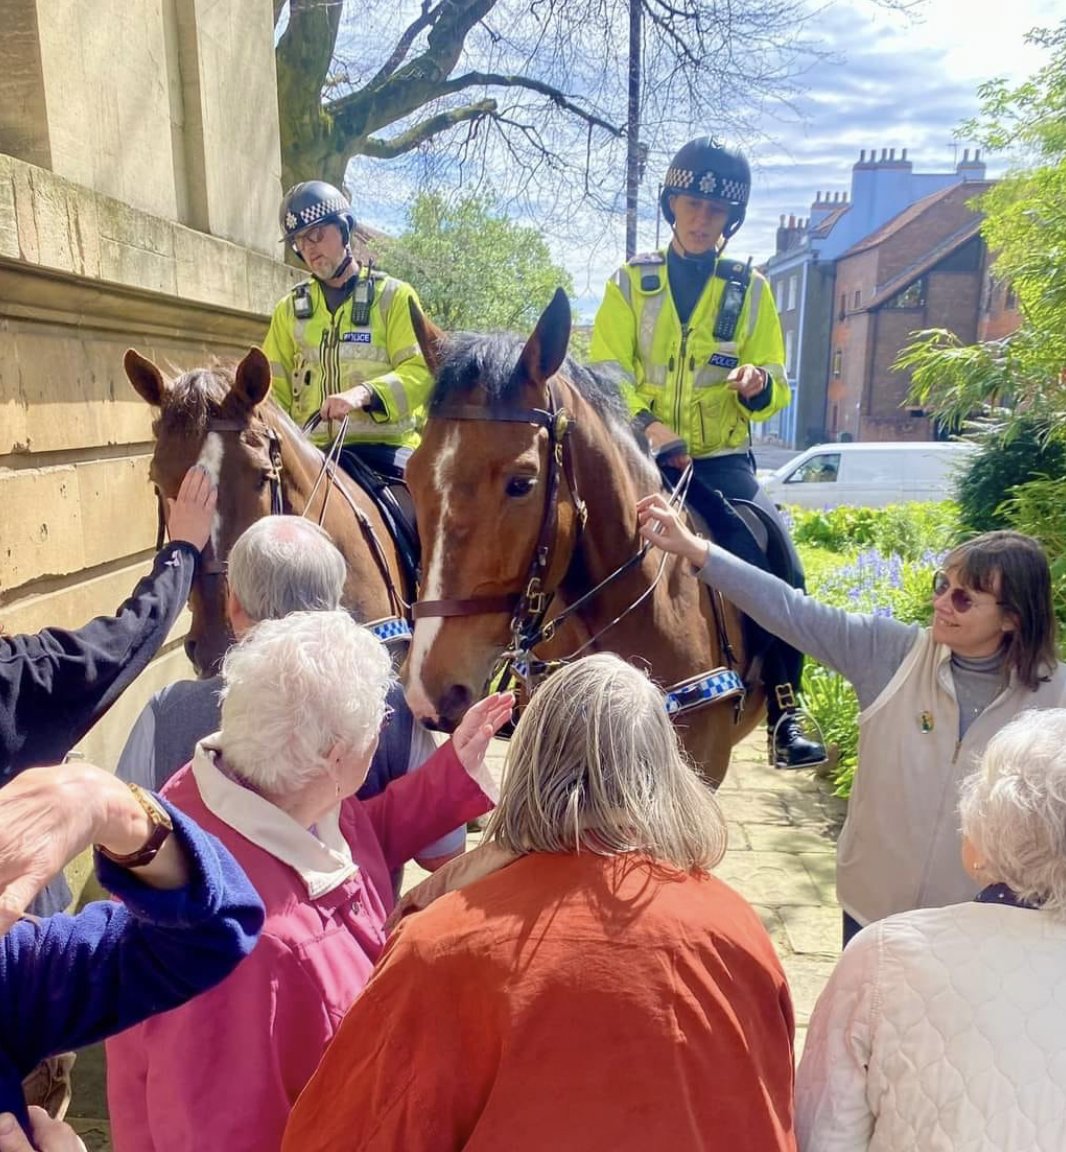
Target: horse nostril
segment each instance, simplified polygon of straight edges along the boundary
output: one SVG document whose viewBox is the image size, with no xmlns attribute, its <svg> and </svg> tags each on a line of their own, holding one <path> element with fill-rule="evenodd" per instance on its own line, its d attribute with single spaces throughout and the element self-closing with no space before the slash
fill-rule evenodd
<svg viewBox="0 0 1066 1152">
<path fill-rule="evenodd" d="M 454 684 L 446 689 L 441 698 L 439 704 L 440 728 L 450 731 L 456 726 L 473 702 L 473 695 L 470 689 L 464 685 Z"/>
<path fill-rule="evenodd" d="M 190 637 L 187 637 L 183 645 L 185 653 L 188 659 L 194 666 L 196 665 L 195 656 L 197 645 L 196 641 Z"/>
</svg>

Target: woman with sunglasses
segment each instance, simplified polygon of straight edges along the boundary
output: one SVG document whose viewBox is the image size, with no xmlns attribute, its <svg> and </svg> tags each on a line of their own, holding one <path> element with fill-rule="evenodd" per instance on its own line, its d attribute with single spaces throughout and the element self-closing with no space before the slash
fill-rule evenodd
<svg viewBox="0 0 1066 1152">
<path fill-rule="evenodd" d="M 510 694 L 491 695 L 471 708 L 447 745 L 421 767 L 363 802 L 354 796 L 365 781 L 386 713 L 392 666 L 383 644 L 342 610 L 298 612 L 258 623 L 224 658 L 221 730 L 197 744 L 196 755 L 164 786 L 163 797 L 220 839 L 244 869 L 267 909 L 259 945 L 229 978 L 186 1006 L 160 1015 L 108 1041 L 108 1093 L 114 1152 L 259 1152 L 278 1148 L 289 1112 L 385 946 L 385 920 L 395 904 L 390 873 L 435 838 L 491 809 L 497 790 L 483 763 L 490 738 L 512 711 Z"/>
<path fill-rule="evenodd" d="M 642 535 L 656 546 L 689 559 L 699 575 L 756 622 L 852 682 L 860 704 L 859 765 L 838 847 L 837 894 L 844 916 L 844 944 L 864 926 L 895 913 L 971 900 L 978 890 L 960 862 L 957 818 L 958 786 L 993 735 L 1023 710 L 1066 706 L 1066 668 L 1056 657 L 1057 630 L 1047 558 L 1038 542 L 1017 532 L 1001 531 L 981 535 L 952 549 L 933 582 L 933 621 L 927 628 L 883 617 L 855 614 L 821 604 L 692 533 L 659 495 L 643 499 L 637 506 Z"/>
</svg>

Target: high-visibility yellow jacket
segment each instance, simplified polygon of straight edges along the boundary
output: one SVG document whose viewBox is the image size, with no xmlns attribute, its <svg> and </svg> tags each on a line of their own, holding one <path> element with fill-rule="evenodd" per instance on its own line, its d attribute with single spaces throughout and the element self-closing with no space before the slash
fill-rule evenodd
<svg viewBox="0 0 1066 1152">
<path fill-rule="evenodd" d="M 410 316 L 409 302 L 418 298 L 408 283 L 372 271 L 375 292 L 368 325 L 360 327 L 353 322 L 354 297 L 349 296 L 331 317 L 321 285 L 315 278 L 305 282 L 312 314 L 303 320 L 296 315 L 296 288 L 277 304 L 263 347 L 272 368 L 272 394 L 279 405 L 300 425 L 317 413 L 326 397 L 365 383 L 378 399 L 371 410 L 351 413 L 346 442 L 416 446 L 425 406 L 433 381 L 417 342 Z M 330 428 L 323 422 L 313 437 L 321 445 L 331 440 Z"/>
<path fill-rule="evenodd" d="M 686 326 L 681 325 L 669 286 L 665 252 L 635 257 L 611 276 L 595 320 L 590 349 L 592 365 L 610 365 L 620 370 L 629 407 L 634 416 L 645 409 L 684 438 L 693 457 L 739 452 L 747 445 L 749 421 L 765 421 L 789 404 L 790 391 L 783 364 L 784 350 L 780 325 L 770 286 L 762 275 L 753 270 L 732 342 L 717 341 L 713 332 L 727 281 L 716 274 L 709 278 Z M 748 363 L 764 369 L 770 377 L 770 399 L 754 410 L 742 403 L 737 392 L 724 383 L 734 367 Z"/>
</svg>

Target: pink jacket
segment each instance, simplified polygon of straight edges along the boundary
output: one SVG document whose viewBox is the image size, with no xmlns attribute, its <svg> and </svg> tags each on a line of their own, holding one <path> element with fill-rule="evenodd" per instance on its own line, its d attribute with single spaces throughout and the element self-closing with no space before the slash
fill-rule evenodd
<svg viewBox="0 0 1066 1152">
<path fill-rule="evenodd" d="M 307 876 L 233 829 L 206 806 L 194 771 L 202 769 L 199 760 L 181 770 L 164 789 L 167 798 L 230 849 L 263 899 L 268 916 L 257 947 L 225 981 L 182 1007 L 152 1018 L 108 1041 L 108 1095 L 115 1152 L 268 1152 L 279 1148 L 288 1113 L 355 998 L 362 989 L 385 943 L 383 925 L 394 903 L 389 871 L 402 866 L 425 844 L 491 808 L 491 801 L 461 766 L 449 742 L 419 770 L 393 782 L 382 793 L 365 802 L 350 798 L 340 806 L 338 828 L 357 868 L 323 895 L 309 896 Z"/>
</svg>

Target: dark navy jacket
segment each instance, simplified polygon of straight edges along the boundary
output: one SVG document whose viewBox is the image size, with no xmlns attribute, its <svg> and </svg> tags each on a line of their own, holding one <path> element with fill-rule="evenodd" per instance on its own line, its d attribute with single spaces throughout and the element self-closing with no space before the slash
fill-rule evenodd
<svg viewBox="0 0 1066 1152">
<path fill-rule="evenodd" d="M 265 918 L 262 902 L 239 866 L 221 843 L 163 800 L 171 815 L 176 833 L 190 860 L 190 882 L 185 888 L 169 891 L 153 889 L 97 854 L 96 870 L 101 883 L 123 901 L 91 903 L 79 914 L 18 921 L 0 941 L 0 1111 L 11 1111 L 27 1129 L 28 1119 L 20 1082 L 45 1057 L 96 1042 L 156 1014 L 176 1007 L 223 980 L 253 948 Z"/>
</svg>

